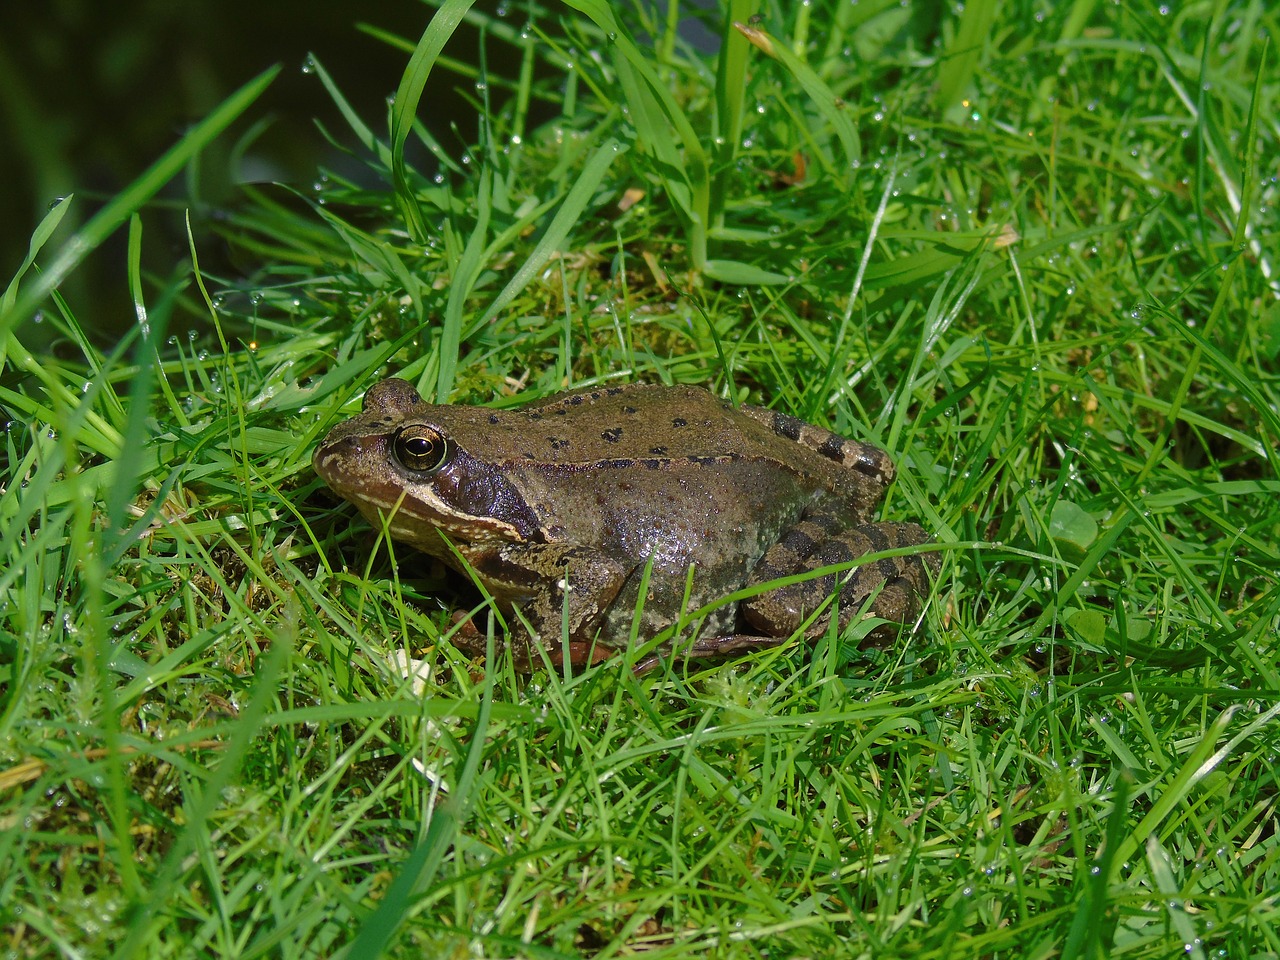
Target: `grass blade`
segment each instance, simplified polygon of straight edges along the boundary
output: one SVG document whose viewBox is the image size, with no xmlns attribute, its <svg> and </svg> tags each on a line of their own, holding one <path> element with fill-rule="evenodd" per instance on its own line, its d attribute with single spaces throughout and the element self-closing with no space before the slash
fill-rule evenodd
<svg viewBox="0 0 1280 960">
<path fill-rule="evenodd" d="M 999 8 L 999 0 L 972 0 L 964 5 L 959 14 L 959 25 L 944 56 L 939 70 L 935 109 L 942 114 L 949 113 L 972 87 L 975 73 L 992 35 L 992 30 Z"/>
<path fill-rule="evenodd" d="M 563 249 L 563 243 L 593 197 L 613 162 L 626 151 L 626 147 L 615 140 L 609 140 L 600 146 L 585 163 L 581 174 L 569 192 L 532 252 L 485 311 L 481 323 L 491 319 L 507 306 L 557 250 Z"/>
<path fill-rule="evenodd" d="M 6 310 L 0 310 L 0 336 L 6 335 L 18 323 L 25 319 L 65 278 L 81 261 L 157 193 L 216 137 L 247 110 L 272 82 L 280 68 L 276 66 L 267 70 L 232 94 L 207 117 L 189 131 L 136 180 L 113 198 L 68 241 L 31 284 L 21 288 Z"/>
<path fill-rule="evenodd" d="M 400 82 L 391 111 L 391 167 L 395 199 L 411 237 L 417 243 L 425 243 L 428 235 L 405 159 L 405 146 L 414 125 L 422 96 L 432 69 L 444 46 L 473 4 L 475 0 L 445 0 L 432 18 L 415 48 Z"/>
</svg>

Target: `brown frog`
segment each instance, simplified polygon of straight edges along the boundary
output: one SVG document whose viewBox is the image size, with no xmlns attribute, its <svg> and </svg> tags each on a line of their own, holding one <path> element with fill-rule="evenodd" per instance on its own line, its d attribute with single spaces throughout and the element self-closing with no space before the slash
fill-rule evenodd
<svg viewBox="0 0 1280 960">
<path fill-rule="evenodd" d="M 410 382 L 387 378 L 366 392 L 362 414 L 334 427 L 314 453 L 313 466 L 328 485 L 391 535 L 464 571 L 468 565 L 506 613 L 517 607 L 524 618 L 507 616 L 515 662 L 527 670 L 540 665 L 539 644 L 553 663 L 591 664 L 678 623 L 691 628 L 675 646 L 681 656 L 702 657 L 774 645 L 790 637 L 837 588 L 839 623 L 845 625 L 874 593 L 868 612 L 898 624 L 916 617 L 939 565 L 936 552 L 888 557 L 714 606 L 699 622 L 689 615 L 735 591 L 893 548 L 928 544 L 929 538 L 917 523 L 873 523 L 870 516 L 895 472 L 886 452 L 765 408 L 731 405 L 699 387 L 640 384 L 595 388 L 558 395 L 516 410 L 425 404 Z M 469 653 L 484 652 L 483 637 L 466 623 L 455 642 Z M 834 608 L 830 606 L 804 630 L 806 638 L 822 634 Z"/>
</svg>

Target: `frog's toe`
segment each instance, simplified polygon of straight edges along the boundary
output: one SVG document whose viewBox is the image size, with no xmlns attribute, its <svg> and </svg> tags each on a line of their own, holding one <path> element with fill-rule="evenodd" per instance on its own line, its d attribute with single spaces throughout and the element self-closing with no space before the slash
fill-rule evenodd
<svg viewBox="0 0 1280 960">
<path fill-rule="evenodd" d="M 787 638 L 771 636 L 747 634 L 733 634 L 700 638 L 683 652 L 683 656 L 689 659 L 721 657 L 775 647 L 785 642 Z"/>
<path fill-rule="evenodd" d="M 698 638 L 692 645 L 683 648 L 674 654 L 675 659 L 690 660 L 724 658 L 776 647 L 787 641 L 787 637 L 779 637 L 745 634 L 733 634 Z M 638 662 L 633 669 L 637 676 L 643 675 L 662 665 L 664 658 L 661 654 L 653 654 Z"/>
</svg>

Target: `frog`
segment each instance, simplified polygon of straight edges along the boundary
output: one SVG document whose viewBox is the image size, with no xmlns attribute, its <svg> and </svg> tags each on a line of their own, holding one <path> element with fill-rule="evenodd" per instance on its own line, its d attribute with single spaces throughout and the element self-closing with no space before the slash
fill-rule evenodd
<svg viewBox="0 0 1280 960">
<path fill-rule="evenodd" d="M 405 379 L 388 378 L 367 389 L 360 414 L 334 426 L 312 454 L 320 478 L 380 530 L 478 580 L 502 614 L 514 663 L 527 673 L 543 665 L 589 667 L 667 633 L 673 637 L 634 665 L 642 674 L 670 657 L 722 657 L 777 646 L 797 634 L 810 641 L 861 616 L 878 618 L 871 635 L 897 630 L 917 618 L 940 570 L 939 553 L 920 524 L 872 519 L 896 471 L 886 451 L 768 408 L 727 402 L 702 387 L 639 382 L 586 387 L 507 409 L 426 402 Z M 485 636 L 464 613 L 451 641 L 467 655 L 485 656 Z"/>
</svg>

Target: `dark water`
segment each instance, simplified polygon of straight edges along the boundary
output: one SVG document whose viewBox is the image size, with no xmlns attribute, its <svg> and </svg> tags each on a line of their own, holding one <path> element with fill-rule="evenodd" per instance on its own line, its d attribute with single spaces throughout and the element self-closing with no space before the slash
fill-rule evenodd
<svg viewBox="0 0 1280 960">
<path fill-rule="evenodd" d="M 135 177 L 232 91 L 276 62 L 285 68 L 247 118 L 221 137 L 202 162 L 198 177 L 178 178 L 162 196 L 184 206 L 193 199 L 213 207 L 233 196 L 236 179 L 310 184 L 320 164 L 340 162 L 314 126 L 317 119 L 350 143 L 344 122 L 317 80 L 300 69 L 308 52 L 314 52 L 359 113 L 375 131 L 385 130 L 386 98 L 395 90 L 408 55 L 356 29 L 363 21 L 416 43 L 434 9 L 412 0 L 308 0 L 304 3 L 274 0 L 124 0 L 114 3 L 86 3 L 81 0 L 45 0 L 39 3 L 0 3 L 0 290 L 7 284 L 25 254 L 30 234 L 55 198 L 74 192 L 77 199 L 65 224 L 72 229 Z M 83 324 L 107 341 L 133 317 L 126 290 L 123 231 L 75 273 L 63 290 Z M 473 136 L 475 113 L 451 92 L 460 79 L 438 70 L 433 76 L 430 125 L 461 123 L 463 136 Z M 165 272 L 185 256 L 186 238 L 163 219 L 147 215 L 144 241 L 148 263 Z M 227 162 L 238 137 L 255 121 L 269 123 L 235 171 Z M 474 62 L 475 33 L 459 32 L 446 52 Z M 41 335 L 27 328 L 29 345 Z"/>
</svg>

